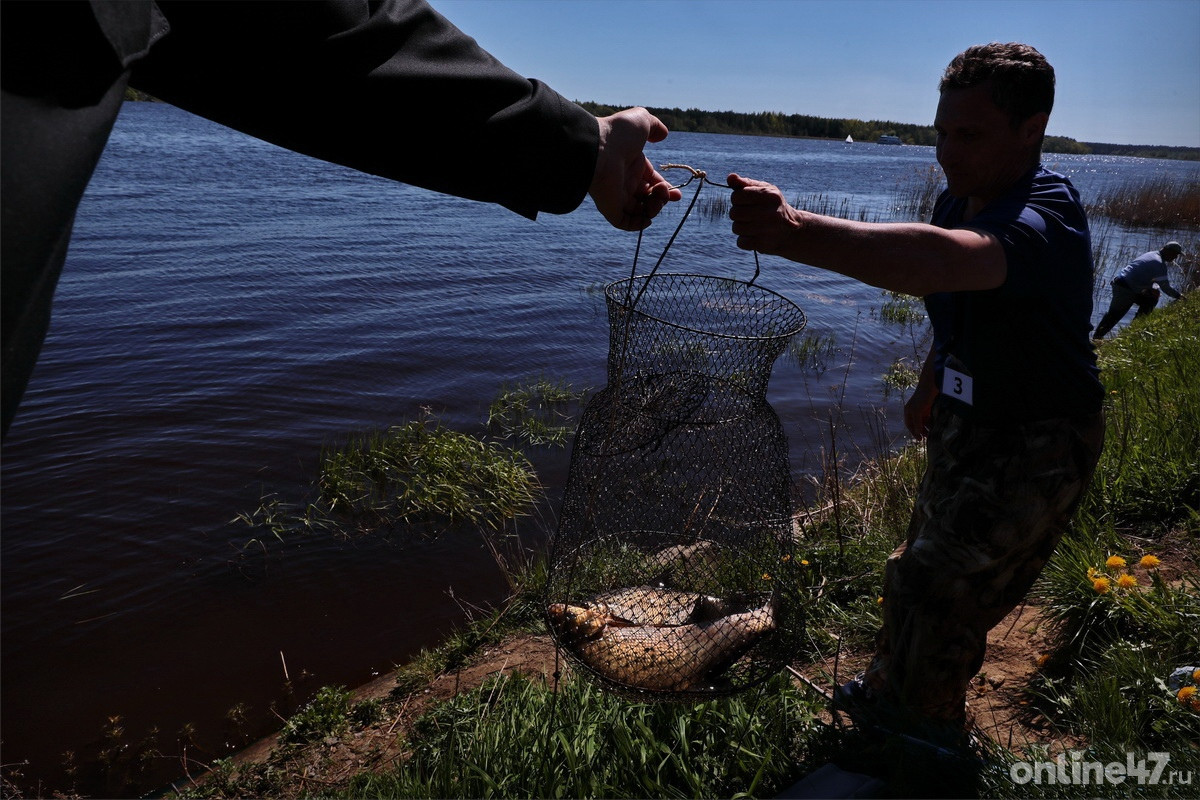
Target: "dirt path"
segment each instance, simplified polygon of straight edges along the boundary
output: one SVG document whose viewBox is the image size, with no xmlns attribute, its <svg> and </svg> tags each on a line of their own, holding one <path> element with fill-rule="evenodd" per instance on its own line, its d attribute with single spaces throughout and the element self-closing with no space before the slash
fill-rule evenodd
<svg viewBox="0 0 1200 800">
<path fill-rule="evenodd" d="M 385 700 L 386 718 L 371 727 L 339 737 L 332 737 L 289 756 L 282 764 L 276 758 L 274 766 L 284 774 L 276 796 L 285 797 L 346 786 L 354 775 L 366 771 L 387 771 L 405 758 L 402 733 L 426 710 L 458 693 L 472 690 L 494 675 L 515 672 L 551 679 L 556 669 L 568 670 L 567 664 L 559 659 L 552 641 L 547 635 L 521 635 L 481 652 L 468 666 L 439 677 L 422 690 L 397 701 L 392 695 L 396 684 L 393 675 L 386 675 L 354 691 L 354 701 Z M 971 703 L 979 729 L 1003 747 L 1019 750 L 1031 743 L 1047 744 L 1054 748 L 1076 745 L 1057 734 L 1046 720 L 1031 712 L 1022 692 L 1038 670 L 1040 656 L 1048 650 L 1044 623 L 1037 606 L 1019 607 L 989 634 L 988 658 L 972 689 Z M 234 763 L 244 766 L 262 765 L 270 761 L 278 739 L 272 735 L 234 756 Z M 835 667 L 831 660 L 806 666 L 801 672 L 816 685 L 830 689 Z M 864 667 L 868 654 L 842 655 L 837 662 L 837 673 L 842 680 Z"/>
<path fill-rule="evenodd" d="M 355 775 L 368 771 L 385 772 L 406 758 L 403 733 L 429 708 L 458 694 L 478 687 L 492 676 L 514 672 L 551 679 L 556 671 L 569 672 L 568 662 L 560 659 L 549 635 L 519 635 L 484 650 L 461 669 L 440 676 L 418 692 L 396 699 L 396 676 L 387 674 L 353 692 L 354 701 L 383 700 L 384 718 L 372 726 L 283 754 L 273 735 L 237 754 L 232 762 L 250 770 L 257 768 L 272 775 L 270 796 L 285 798 L 347 786 Z M 1017 608 L 989 633 L 987 658 L 969 693 L 977 728 L 1000 746 L 1018 752 L 1034 744 L 1047 746 L 1053 754 L 1069 748 L 1080 748 L 1086 744 L 1058 730 L 1029 703 L 1026 694 L 1050 648 L 1050 628 L 1037 605 L 1027 604 Z M 843 681 L 865 668 L 870 653 L 841 653 L 838 657 L 798 667 L 806 682 L 828 692 L 836 681 Z M 1193 573 L 1198 569 L 1190 536 L 1179 531 L 1154 540 L 1154 552 L 1163 557 L 1162 577 L 1172 583 L 1184 572 Z"/>
</svg>

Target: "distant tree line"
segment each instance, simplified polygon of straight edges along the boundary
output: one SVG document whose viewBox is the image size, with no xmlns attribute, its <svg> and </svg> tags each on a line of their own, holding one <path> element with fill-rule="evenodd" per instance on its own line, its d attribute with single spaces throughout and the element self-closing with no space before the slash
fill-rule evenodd
<svg viewBox="0 0 1200 800">
<path fill-rule="evenodd" d="M 844 140 L 848 135 L 858 142 L 874 142 L 884 135 L 898 136 L 904 144 L 934 146 L 936 136 L 933 127 L 888 121 L 829 118 L 773 112 L 744 113 L 728 111 L 706 111 L 698 109 L 649 108 L 672 131 Z M 1200 161 L 1200 148 L 1160 146 L 1145 146 L 1082 142 L 1067 137 L 1047 136 L 1043 146 L 1044 152 L 1051 153 L 1110 155 Z M 579 104 L 593 114 L 600 116 L 614 113 L 625 106 L 619 107 L 584 101 Z M 158 101 L 150 95 L 130 88 L 126 90 L 126 100 Z"/>
<path fill-rule="evenodd" d="M 934 146 L 936 137 L 933 127 L 889 121 L 829 118 L 774 112 L 743 113 L 728 111 L 708 111 L 697 109 L 649 108 L 672 131 L 844 140 L 848 136 L 859 142 L 874 142 L 884 135 L 896 135 L 904 144 Z M 1156 146 L 1143 146 L 1080 142 L 1067 137 L 1047 136 L 1043 145 L 1044 152 L 1052 153 L 1114 155 L 1187 160 L 1200 160 L 1200 148 Z M 590 102 L 580 102 L 584 108 L 597 115 L 607 115 L 623 108 Z"/>
<path fill-rule="evenodd" d="M 1184 160 L 1195 161 L 1200 160 L 1200 148 L 1196 148 L 1173 146 L 1146 146 L 1126 145 L 1086 142 L 1091 154 L 1102 155 L 1127 156 L 1147 158 Z"/>
</svg>

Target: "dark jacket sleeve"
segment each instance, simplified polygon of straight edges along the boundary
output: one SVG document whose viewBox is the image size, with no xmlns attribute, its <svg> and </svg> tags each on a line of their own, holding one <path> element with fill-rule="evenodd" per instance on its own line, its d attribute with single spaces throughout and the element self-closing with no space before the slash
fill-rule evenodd
<svg viewBox="0 0 1200 800">
<path fill-rule="evenodd" d="M 297 152 L 440 192 L 500 204 L 531 218 L 539 211 L 566 213 L 580 205 L 592 178 L 598 147 L 598 126 L 593 116 L 537 80 L 525 79 L 499 62 L 421 0 L 290 2 L 158 2 L 170 30 L 134 68 L 131 85 L 189 111 Z"/>
</svg>

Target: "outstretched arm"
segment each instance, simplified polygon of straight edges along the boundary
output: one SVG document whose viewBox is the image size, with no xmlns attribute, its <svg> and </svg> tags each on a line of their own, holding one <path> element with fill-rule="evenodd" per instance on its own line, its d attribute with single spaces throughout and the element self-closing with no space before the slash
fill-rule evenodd
<svg viewBox="0 0 1200 800">
<path fill-rule="evenodd" d="M 609 198 L 651 186 L 644 217 L 661 207 L 663 192 L 641 153 L 642 145 L 666 136 L 666 128 L 646 111 L 633 109 L 602 121 L 541 82 L 510 70 L 422 0 L 219 3 L 156 1 L 171 29 L 134 68 L 130 84 L 179 107 L 297 152 L 430 190 L 501 205 L 530 218 L 542 212 L 559 214 L 574 211 L 592 189 L 606 217 L 628 228 L 626 204 Z M 612 178 L 618 170 L 600 163 L 601 134 L 610 136 L 604 159 L 636 163 L 638 180 Z M 597 166 L 606 178 L 596 186 Z"/>
<path fill-rule="evenodd" d="M 995 235 L 971 228 L 945 229 L 922 223 L 865 223 L 812 214 L 789 206 L 777 186 L 731 174 L 727 182 L 733 189 L 730 215 L 739 248 L 775 255 L 843 274 L 874 286 L 918 296 L 945 291 L 983 290 L 997 287 L 1005 281 L 1007 269 L 1003 247 Z"/>
<path fill-rule="evenodd" d="M 1164 279 L 1158 282 L 1158 286 L 1163 293 L 1174 299 L 1181 299 L 1181 293 L 1171 286 L 1167 279 Z"/>
</svg>

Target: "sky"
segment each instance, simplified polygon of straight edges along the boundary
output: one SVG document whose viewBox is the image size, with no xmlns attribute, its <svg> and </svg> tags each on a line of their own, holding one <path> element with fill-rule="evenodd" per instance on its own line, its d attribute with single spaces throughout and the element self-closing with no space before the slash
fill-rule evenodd
<svg viewBox="0 0 1200 800">
<path fill-rule="evenodd" d="M 1028 42 L 1044 54 L 1056 70 L 1058 90 L 1047 134 L 1093 142 L 1200 147 L 1200 0 L 430 0 L 436 8 L 506 65 L 527 77 L 540 79 L 568 98 L 625 107 L 636 105 L 744 112 L 771 112 L 931 125 L 936 110 L 938 81 L 949 59 L 970 45 L 996 41 Z"/>
</svg>

